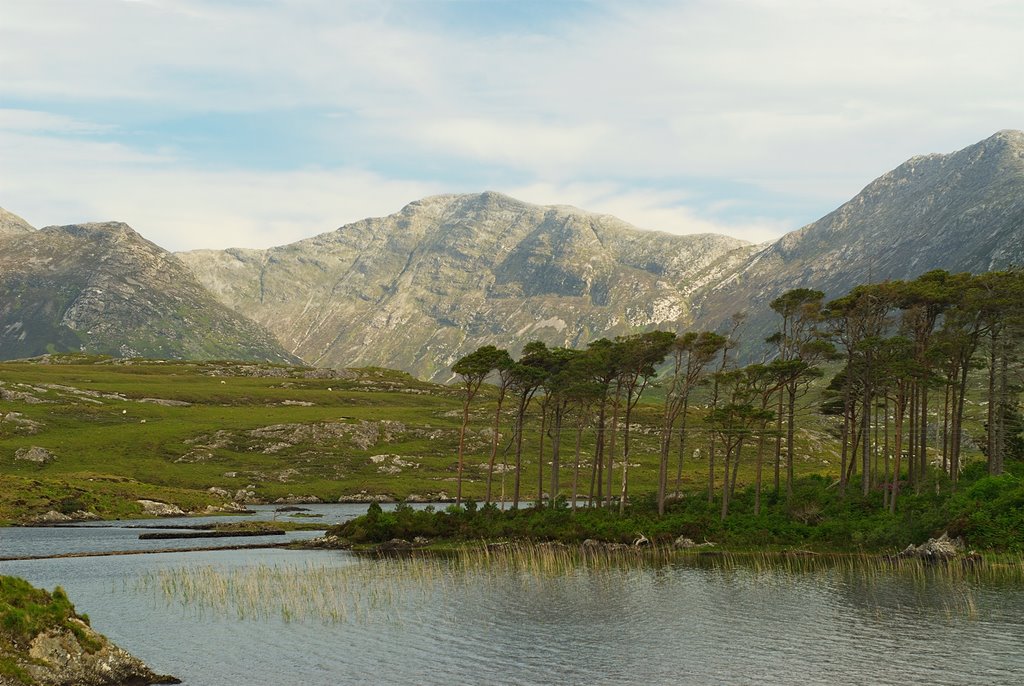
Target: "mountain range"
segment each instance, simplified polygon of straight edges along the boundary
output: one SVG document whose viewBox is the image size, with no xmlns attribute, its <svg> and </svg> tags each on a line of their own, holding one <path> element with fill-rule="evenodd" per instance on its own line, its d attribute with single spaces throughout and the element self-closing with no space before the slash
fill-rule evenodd
<svg viewBox="0 0 1024 686">
<path fill-rule="evenodd" d="M 1024 132 L 1004 131 L 953 154 L 915 157 L 870 183 L 860 194 L 819 220 L 760 247 L 720 235 L 675 235 L 638 229 L 618 219 L 565 206 L 534 206 L 497 193 L 434 196 L 411 203 L 394 215 L 351 223 L 331 232 L 275 248 L 167 253 L 119 222 L 34 229 L 17 216 L 0 209 L 0 360 L 65 350 L 175 358 L 223 357 L 305 362 L 317 366 L 384 366 L 406 370 L 424 378 L 447 379 L 453 361 L 483 344 L 496 344 L 516 352 L 529 340 L 540 339 L 551 345 L 579 346 L 595 338 L 651 328 L 715 328 L 737 311 L 748 311 L 748 340 L 773 329 L 770 299 L 792 287 L 815 287 L 834 297 L 863 282 L 912 277 L 934 268 L 977 272 L 1021 264 L 1024 259 Z"/>
</svg>

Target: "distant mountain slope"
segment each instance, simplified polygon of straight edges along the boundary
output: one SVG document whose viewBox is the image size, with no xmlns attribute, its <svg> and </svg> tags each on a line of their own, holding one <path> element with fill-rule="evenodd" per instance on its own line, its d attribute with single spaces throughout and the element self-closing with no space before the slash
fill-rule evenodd
<svg viewBox="0 0 1024 686">
<path fill-rule="evenodd" d="M 697 325 L 714 326 L 739 309 L 750 311 L 749 333 L 768 333 L 773 325 L 767 304 L 780 293 L 795 287 L 812 287 L 825 291 L 828 297 L 837 297 L 859 283 L 892 279 L 908 279 L 932 269 L 978 272 L 1024 264 L 1024 132 L 1002 131 L 981 142 L 951 154 L 915 157 L 869 184 L 861 193 L 828 215 L 749 255 L 733 272 L 694 297 Z"/>
<path fill-rule="evenodd" d="M 20 217 L 0 207 L 0 236 L 27 233 L 36 230 L 30 224 Z"/>
<path fill-rule="evenodd" d="M 145 240 L 124 223 L 74 225 L 22 231 L 16 229 L 0 235 L 0 360 L 25 357 L 53 351 L 83 351 L 118 355 L 169 358 L 228 358 L 294 361 L 266 331 L 217 302 L 173 255 Z"/>
<path fill-rule="evenodd" d="M 639 230 L 613 217 L 590 214 L 570 207 L 530 205 L 497 193 L 435 196 L 410 204 L 395 215 L 348 224 L 333 232 L 270 250 L 195 251 L 178 255 L 219 299 L 270 329 L 287 349 L 312 364 L 328 366 L 376 365 L 400 368 L 426 378 L 447 378 L 455 359 L 483 344 L 496 344 L 516 350 L 527 341 L 539 338 L 553 345 L 582 345 L 595 338 L 658 325 L 673 327 L 689 317 L 690 294 L 719 278 L 750 250 L 743 241 L 715 235 L 679 236 Z"/>
</svg>

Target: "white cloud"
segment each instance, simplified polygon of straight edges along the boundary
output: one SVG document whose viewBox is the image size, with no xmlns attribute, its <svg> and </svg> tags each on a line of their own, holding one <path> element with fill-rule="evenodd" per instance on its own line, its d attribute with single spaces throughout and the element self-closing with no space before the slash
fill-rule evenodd
<svg viewBox="0 0 1024 686">
<path fill-rule="evenodd" d="M 0 108 L 0 130 L 6 131 L 63 133 L 64 134 L 96 134 L 110 131 L 112 127 L 84 121 L 80 121 L 73 118 L 48 112 L 23 109 L 6 109 Z"/>
<path fill-rule="evenodd" d="M 117 220 L 126 222 L 150 240 L 170 250 L 237 247 L 265 247 L 284 244 L 330 230 L 353 220 L 395 212 L 408 201 L 443 190 L 427 183 L 383 178 L 358 170 L 340 168 L 273 172 L 260 172 L 229 168 L 216 171 L 180 166 L 175 160 L 141 154 L 115 145 L 0 133 L 0 160 L 19 160 L 17 174 L 0 174 L 0 204 L 11 209 L 36 226 Z"/>
<path fill-rule="evenodd" d="M 482 187 L 504 184 L 527 200 L 567 203 L 620 216 L 637 225 L 681 232 L 719 230 L 758 241 L 782 230 L 777 217 L 731 224 L 696 206 L 683 187 L 673 193 L 645 190 L 651 180 L 706 178 L 748 184 L 812 204 L 841 203 L 878 175 L 914 154 L 955 150 L 1003 128 L 1024 128 L 1024 91 L 1015 87 L 1024 68 L 1024 5 L 1015 1 L 887 0 L 696 0 L 692 2 L 594 3 L 568 21 L 536 31 L 482 27 L 482 32 L 448 30 L 432 18 L 432 2 L 349 2 L 314 0 L 276 2 L 0 0 L 0 91 L 22 109 L 0 110 L 0 202 L 43 222 L 120 216 L 171 247 L 279 243 L 368 214 L 385 214 L 426 193 L 453 190 L 445 181 L 479 175 Z M 320 136 L 324 148 L 336 161 L 324 169 L 256 171 L 228 158 L 212 169 L 184 145 L 156 153 L 139 149 L 116 111 L 123 105 L 126 119 L 311 110 L 341 113 Z M 102 105 L 102 123 L 66 112 Z M 703 200 L 704 208 L 733 198 Z M 63 114 L 44 112 L 46 102 Z"/>
<path fill-rule="evenodd" d="M 629 188 L 610 184 L 571 183 L 566 185 L 548 184 L 535 184 L 508 189 L 508 193 L 523 200 L 538 204 L 559 204 L 572 205 L 591 212 L 613 215 L 639 228 L 679 234 L 718 233 L 757 243 L 777 238 L 794 227 L 768 218 L 739 222 L 719 221 L 703 216 L 692 207 L 693 199 L 683 194 L 676 192 L 633 190 Z"/>
</svg>

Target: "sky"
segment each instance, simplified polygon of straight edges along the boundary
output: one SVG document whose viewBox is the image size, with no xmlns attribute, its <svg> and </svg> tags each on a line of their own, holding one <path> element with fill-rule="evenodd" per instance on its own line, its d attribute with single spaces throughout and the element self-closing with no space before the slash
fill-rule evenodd
<svg viewBox="0 0 1024 686">
<path fill-rule="evenodd" d="M 916 154 L 955 151 L 1005 129 L 1024 129 L 1024 4 L 1016 0 L 677 0 L 0 0 L 0 205 L 38 226 L 112 220 L 125 221 L 153 242 L 172 250 L 282 245 L 370 216 L 384 216 L 425 195 L 495 190 L 537 204 L 565 204 L 616 216 L 639 227 L 678 233 L 717 232 L 760 243 L 811 222 L 853 196 L 873 179 Z"/>
</svg>

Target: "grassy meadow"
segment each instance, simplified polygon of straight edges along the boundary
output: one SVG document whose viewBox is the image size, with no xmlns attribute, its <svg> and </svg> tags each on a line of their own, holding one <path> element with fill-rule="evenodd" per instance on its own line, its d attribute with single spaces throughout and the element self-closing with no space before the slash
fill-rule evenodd
<svg viewBox="0 0 1024 686">
<path fill-rule="evenodd" d="M 234 494 L 244 489 L 265 502 L 291 496 L 315 496 L 328 502 L 359 493 L 400 499 L 415 495 L 432 500 L 455 496 L 461 395 L 459 388 L 421 381 L 398 371 L 360 368 L 335 373 L 305 368 L 229 362 L 175 362 L 113 359 L 80 355 L 53 355 L 42 359 L 0 363 L 0 521 L 10 523 L 52 510 L 68 513 L 85 510 L 106 518 L 140 516 L 137 497 L 173 503 L 193 512 L 226 499 L 206 492 L 212 486 Z M 656 388 L 637 410 L 630 460 L 630 494 L 639 496 L 656 490 L 659 404 Z M 494 410 L 494 392 L 487 388 L 473 406 L 466 446 L 464 497 L 483 500 Z M 838 448 L 827 419 L 805 411 L 798 433 L 796 474 L 835 474 L 838 469 Z M 699 411 L 693 411 L 683 478 L 684 488 L 698 492 L 707 485 L 707 448 Z M 522 498 L 528 502 L 536 498 L 538 425 L 534 416 L 526 427 Z M 563 434 L 561 482 L 564 495 L 571 494 L 575 436 L 568 427 Z M 580 492 L 587 493 L 594 440 L 593 429 L 584 431 Z M 15 459 L 19 449 L 46 448 L 56 459 L 45 463 Z M 498 462 L 515 460 L 511 450 L 505 452 L 511 433 L 509 421 L 503 417 Z M 739 472 L 739 486 L 753 483 L 752 448 Z M 513 474 L 505 474 L 505 493 L 511 499 Z M 501 475 L 495 474 L 495 495 L 501 494 Z M 545 456 L 545 472 L 550 464 L 550 441 Z M 620 479 L 618 466 L 614 478 L 616 494 Z"/>
</svg>

